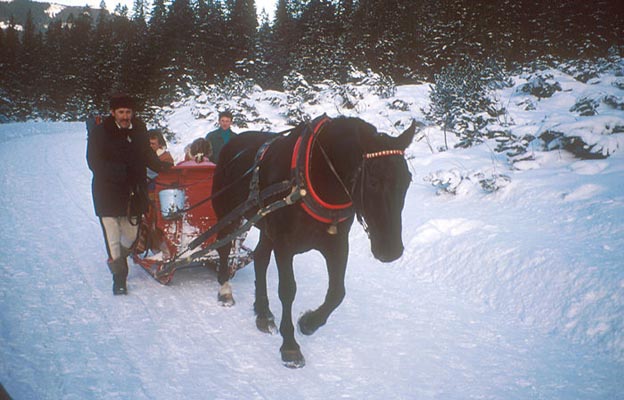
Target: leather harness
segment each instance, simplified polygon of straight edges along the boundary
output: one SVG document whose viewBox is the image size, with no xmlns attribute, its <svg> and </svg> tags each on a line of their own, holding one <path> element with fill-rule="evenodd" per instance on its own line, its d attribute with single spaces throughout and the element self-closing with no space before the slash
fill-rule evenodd
<svg viewBox="0 0 624 400">
<path fill-rule="evenodd" d="M 177 265 L 186 262 L 192 257 L 201 256 L 216 248 L 220 247 L 242 233 L 248 230 L 263 217 L 280 208 L 298 203 L 306 213 L 316 220 L 329 225 L 327 230 L 329 234 L 337 234 L 337 224 L 346 220 L 356 214 L 352 197 L 358 177 L 361 182 L 361 200 L 364 196 L 364 181 L 365 177 L 364 168 L 367 160 L 394 155 L 405 155 L 403 150 L 393 149 L 363 154 L 352 188 L 348 190 L 334 169 L 332 164 L 325 154 L 326 160 L 330 168 L 343 187 L 350 200 L 340 204 L 332 204 L 321 199 L 310 181 L 310 160 L 315 141 L 325 125 L 331 118 L 324 114 L 305 125 L 304 130 L 298 139 L 293 150 L 291 162 L 291 179 L 273 184 L 261 190 L 259 186 L 259 176 L 260 164 L 271 144 L 284 136 L 278 134 L 273 138 L 262 145 L 256 153 L 255 163 L 243 176 L 253 172 L 250 185 L 250 191 L 247 200 L 233 209 L 230 213 L 205 232 L 200 235 L 188 245 L 187 249 L 178 254 L 172 261 L 167 263 L 157 272 L 155 276 L 169 274 Z M 229 235 L 214 242 L 206 248 L 195 253 L 191 256 L 181 257 L 187 252 L 194 249 L 210 237 L 215 234 L 254 207 L 259 207 L 258 211 L 241 226 Z M 285 197 L 267 205 L 263 205 L 264 201 L 271 197 L 283 192 L 289 192 Z M 358 220 L 368 232 L 363 215 L 357 212 Z M 205 201 L 212 198 L 215 194 Z"/>
<path fill-rule="evenodd" d="M 319 196 L 312 183 L 310 177 L 310 170 L 311 156 L 314 145 L 317 138 L 322 131 L 325 124 L 331 120 L 328 116 L 322 115 L 306 125 L 306 128 L 297 141 L 294 148 L 291 163 L 291 176 L 297 187 L 306 191 L 306 195 L 302 199 L 300 205 L 305 212 L 317 221 L 328 224 L 335 225 L 352 217 L 355 213 L 352 200 L 339 204 L 332 204 L 325 201 Z"/>
</svg>

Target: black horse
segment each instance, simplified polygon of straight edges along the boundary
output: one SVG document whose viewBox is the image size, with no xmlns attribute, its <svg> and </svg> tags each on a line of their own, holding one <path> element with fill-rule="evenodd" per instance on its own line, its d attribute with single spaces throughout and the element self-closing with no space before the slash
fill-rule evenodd
<svg viewBox="0 0 624 400">
<path fill-rule="evenodd" d="M 255 198 L 260 204 L 248 211 L 246 217 L 251 219 L 262 206 L 282 201 L 285 206 L 263 216 L 257 224 L 261 233 L 254 255 L 256 325 L 261 331 L 272 333 L 276 331 L 274 317 L 269 307 L 266 277 L 271 251 L 275 257 L 279 278 L 279 297 L 282 303 L 281 334 L 283 338 L 281 357 L 286 366 L 296 368 L 304 366 L 304 358 L 295 339 L 291 311 L 296 291 L 293 264 L 293 255 L 316 249 L 325 257 L 329 278 L 325 301 L 316 310 L 307 312 L 298 320 L 302 334 L 311 335 L 324 323 L 345 297 L 344 280 L 349 248 L 348 235 L 356 215 L 368 232 L 374 257 L 383 262 L 394 261 L 403 254 L 401 214 L 407 189 L 411 179 L 403 153 L 412 141 L 416 130 L 414 123 L 397 138 L 377 132 L 376 128 L 360 119 L 340 117 L 335 119 L 322 116 L 309 123 L 300 125 L 287 135 L 256 132 L 246 132 L 232 139 L 222 150 L 214 179 L 213 193 L 224 190 L 223 194 L 214 198 L 213 206 L 219 219 L 225 217 L 238 205 Z M 219 300 L 222 305 L 234 305 L 227 262 L 230 245 L 219 248 L 220 264 L 218 275 L 220 285 Z M 217 236 L 224 237 L 237 227 L 239 223 L 232 223 Z"/>
</svg>

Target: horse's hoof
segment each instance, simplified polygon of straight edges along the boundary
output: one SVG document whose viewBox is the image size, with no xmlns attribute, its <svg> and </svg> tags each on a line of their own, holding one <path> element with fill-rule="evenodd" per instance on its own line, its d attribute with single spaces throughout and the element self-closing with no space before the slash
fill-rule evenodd
<svg viewBox="0 0 624 400">
<path fill-rule="evenodd" d="M 313 322 L 313 315 L 312 311 L 307 311 L 299 318 L 298 323 L 299 329 L 301 333 L 308 336 L 313 334 L 319 327 L 318 323 Z"/>
<path fill-rule="evenodd" d="M 273 334 L 277 333 L 277 329 L 276 325 L 272 316 L 268 317 L 263 317 L 257 316 L 256 319 L 256 325 L 259 331 L 264 332 L 264 333 Z"/>
<path fill-rule="evenodd" d="M 218 304 L 225 307 L 230 307 L 235 305 L 235 302 L 232 295 L 223 295 L 219 294 L 218 297 Z"/>
<path fill-rule="evenodd" d="M 301 368 L 305 366 L 305 360 L 301 352 L 297 349 L 298 350 L 282 350 L 281 353 L 283 363 L 286 367 L 294 369 L 297 368 Z"/>
<path fill-rule="evenodd" d="M 230 307 L 234 305 L 235 303 L 232 292 L 231 286 L 228 281 L 226 283 L 222 285 L 218 293 L 218 301 L 219 305 L 226 307 Z"/>
</svg>

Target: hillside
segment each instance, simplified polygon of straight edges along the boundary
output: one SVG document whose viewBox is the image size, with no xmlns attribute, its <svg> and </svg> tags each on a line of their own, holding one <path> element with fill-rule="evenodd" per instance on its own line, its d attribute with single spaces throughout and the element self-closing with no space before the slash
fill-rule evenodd
<svg viewBox="0 0 624 400">
<path fill-rule="evenodd" d="M 0 1 L 0 27 L 5 28 L 9 25 L 12 16 L 17 29 L 21 31 L 26 21 L 29 9 L 32 14 L 33 21 L 38 31 L 44 31 L 48 26 L 52 20 L 57 19 L 64 21 L 72 14 L 76 16 L 86 11 L 84 7 L 66 6 L 58 3 L 38 2 L 27 0 L 14 0 L 10 2 Z M 87 10 L 91 15 L 94 21 L 102 10 L 88 8 Z"/>
</svg>

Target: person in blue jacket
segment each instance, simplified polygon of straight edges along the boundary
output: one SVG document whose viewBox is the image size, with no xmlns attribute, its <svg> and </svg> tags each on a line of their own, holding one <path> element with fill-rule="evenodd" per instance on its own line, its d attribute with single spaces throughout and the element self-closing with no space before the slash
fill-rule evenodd
<svg viewBox="0 0 624 400">
<path fill-rule="evenodd" d="M 237 134 L 231 130 L 231 126 L 233 118 L 232 112 L 227 111 L 219 112 L 219 128 L 207 134 L 205 139 L 210 142 L 212 149 L 212 155 L 208 158 L 217 165 L 220 153 L 222 148 L 228 143 L 230 139 Z"/>
</svg>

